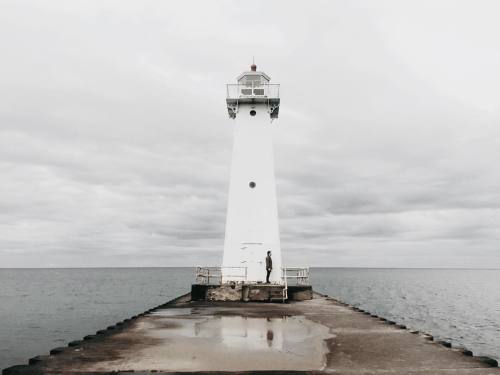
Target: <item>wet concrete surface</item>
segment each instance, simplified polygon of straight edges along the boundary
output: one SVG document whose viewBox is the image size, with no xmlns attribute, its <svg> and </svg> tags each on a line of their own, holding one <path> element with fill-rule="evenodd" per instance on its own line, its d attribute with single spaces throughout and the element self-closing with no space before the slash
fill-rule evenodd
<svg viewBox="0 0 500 375">
<path fill-rule="evenodd" d="M 186 297 L 81 342 L 56 355 L 52 355 L 14 373 L 64 373 L 68 372 L 97 373 L 128 371 L 144 372 L 159 371 L 163 372 L 214 373 L 226 372 L 241 373 L 265 373 L 271 371 L 279 373 L 390 374 L 500 374 L 499 370 L 480 358 L 464 355 L 460 350 L 447 348 L 434 342 L 424 335 L 416 334 L 317 294 L 313 300 L 283 304 L 226 302 L 192 302 Z"/>
</svg>

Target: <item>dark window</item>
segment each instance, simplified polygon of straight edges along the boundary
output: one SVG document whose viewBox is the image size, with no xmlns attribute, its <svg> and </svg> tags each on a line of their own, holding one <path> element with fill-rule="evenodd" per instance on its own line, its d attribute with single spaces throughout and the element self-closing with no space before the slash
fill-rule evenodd
<svg viewBox="0 0 500 375">
<path fill-rule="evenodd" d="M 256 183 L 252 181 L 252 182 L 249 183 L 250 188 L 253 188 L 251 189 L 255 188 L 256 184 Z"/>
<path fill-rule="evenodd" d="M 255 116 L 256 115 L 256 111 L 255 110 L 251 110 L 250 113 L 251 116 Z"/>
</svg>

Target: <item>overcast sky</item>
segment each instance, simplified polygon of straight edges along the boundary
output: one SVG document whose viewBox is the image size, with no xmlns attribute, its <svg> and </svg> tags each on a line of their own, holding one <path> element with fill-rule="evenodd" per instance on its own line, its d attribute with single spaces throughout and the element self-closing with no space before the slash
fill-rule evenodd
<svg viewBox="0 0 500 375">
<path fill-rule="evenodd" d="M 283 255 L 285 265 L 389 267 L 500 267 L 500 30 L 498 1 L 232 1 L 54 0 L 46 1 L 2 0 L 0 4 L 0 267 L 129 266 L 187 266 L 221 263 L 232 143 L 233 121 L 228 118 L 225 103 L 225 84 L 231 82 L 254 61 L 281 86 L 280 118 L 273 123 L 278 197 Z"/>
</svg>

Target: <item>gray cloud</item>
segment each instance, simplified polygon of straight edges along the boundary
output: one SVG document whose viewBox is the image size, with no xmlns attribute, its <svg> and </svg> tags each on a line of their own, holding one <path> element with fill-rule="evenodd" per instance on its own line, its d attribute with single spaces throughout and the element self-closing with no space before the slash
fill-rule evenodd
<svg viewBox="0 0 500 375">
<path fill-rule="evenodd" d="M 232 141 L 232 122 L 227 117 L 224 101 L 225 88 L 256 56 L 256 63 L 281 85 L 280 119 L 273 123 L 283 252 L 286 264 L 406 267 L 499 267 L 500 213 L 500 129 L 500 88 L 497 5 L 494 1 L 469 2 L 463 1 L 319 1 L 313 6 L 291 1 L 239 3 L 190 1 L 179 3 L 155 1 L 7 1 L 0 8 L 0 267 L 48 266 L 191 266 L 197 264 L 217 264 L 221 261 Z"/>
</svg>

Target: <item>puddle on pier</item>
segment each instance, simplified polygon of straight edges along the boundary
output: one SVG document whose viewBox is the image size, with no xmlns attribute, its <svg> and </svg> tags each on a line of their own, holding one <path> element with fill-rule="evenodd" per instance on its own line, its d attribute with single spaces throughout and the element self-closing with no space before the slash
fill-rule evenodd
<svg viewBox="0 0 500 375">
<path fill-rule="evenodd" d="M 236 315 L 230 311 L 193 311 L 189 309 L 166 309 L 158 312 L 137 325 L 135 334 L 142 334 L 145 340 L 153 340 L 155 344 L 139 351 L 131 357 L 128 352 L 126 363 L 121 360 L 120 369 L 124 368 L 138 370 L 153 369 L 175 371 L 211 371 L 278 370 L 303 370 L 320 369 L 324 367 L 327 348 L 324 340 L 332 336 L 327 327 L 309 320 L 302 316 L 273 316 L 251 317 Z M 114 367 L 98 367 L 107 370 Z"/>
<path fill-rule="evenodd" d="M 271 349 L 281 351 L 289 350 L 297 344 L 301 344 L 309 338 L 314 337 L 323 331 L 322 326 L 308 321 L 302 316 L 297 317 L 267 318 L 244 317 L 238 316 L 204 316 L 199 319 L 186 318 L 162 319 L 162 323 L 169 329 L 155 331 L 154 337 L 165 339 L 198 338 L 212 341 L 216 343 L 230 347 L 251 350 L 264 350 Z"/>
</svg>

